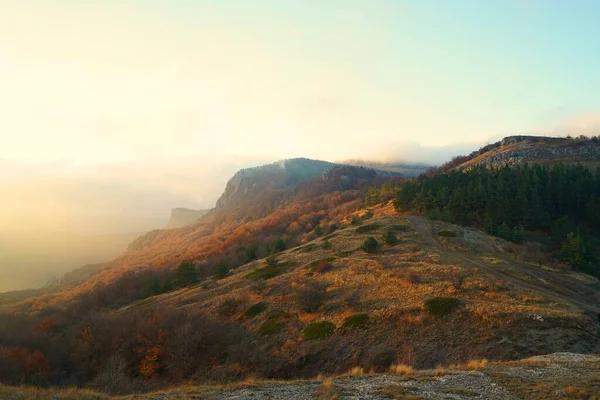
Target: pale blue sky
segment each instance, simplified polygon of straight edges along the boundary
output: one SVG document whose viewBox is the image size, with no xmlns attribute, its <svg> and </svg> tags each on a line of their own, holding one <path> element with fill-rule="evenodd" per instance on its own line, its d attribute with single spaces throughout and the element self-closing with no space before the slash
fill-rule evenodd
<svg viewBox="0 0 600 400">
<path fill-rule="evenodd" d="M 600 132 L 600 2 L 588 0 L 421 1 L 345 0 L 264 0 L 260 1 L 124 0 L 80 1 L 58 0 L 0 0 L 0 161 L 11 167 L 0 170 L 0 183 L 15 174 L 33 201 L 38 197 L 69 211 L 76 202 L 86 213 L 91 199 L 72 198 L 71 193 L 91 193 L 90 183 L 118 182 L 131 187 L 105 206 L 130 210 L 146 198 L 161 196 L 165 199 L 146 206 L 148 214 L 165 205 L 211 207 L 230 173 L 238 167 L 300 156 L 336 161 L 352 158 L 442 162 L 457 152 L 467 152 L 503 136 L 526 133 L 558 135 Z M 31 191 L 40 179 L 69 186 L 59 198 Z M 30 208 L 22 194 L 10 205 L 5 197 L 0 208 L 15 216 L 15 203 L 25 212 Z M 107 197 L 112 191 L 100 190 Z"/>
</svg>

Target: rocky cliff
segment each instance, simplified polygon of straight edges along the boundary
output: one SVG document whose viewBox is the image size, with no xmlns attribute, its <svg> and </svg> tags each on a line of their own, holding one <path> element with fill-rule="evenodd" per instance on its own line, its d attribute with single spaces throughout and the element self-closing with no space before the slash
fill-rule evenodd
<svg viewBox="0 0 600 400">
<path fill-rule="evenodd" d="M 467 170 L 479 165 L 495 168 L 511 165 L 516 165 L 533 162 L 550 164 L 559 163 L 569 163 L 600 164 L 600 141 L 596 139 L 583 139 L 561 138 L 529 136 L 509 136 L 498 142 L 487 146 L 469 156 L 467 161 L 455 168 L 461 170 Z"/>
<path fill-rule="evenodd" d="M 171 211 L 171 216 L 168 222 L 164 229 L 170 229 L 182 227 L 188 225 L 195 223 L 198 219 L 207 214 L 211 210 L 196 210 L 184 208 L 173 208 Z"/>
</svg>

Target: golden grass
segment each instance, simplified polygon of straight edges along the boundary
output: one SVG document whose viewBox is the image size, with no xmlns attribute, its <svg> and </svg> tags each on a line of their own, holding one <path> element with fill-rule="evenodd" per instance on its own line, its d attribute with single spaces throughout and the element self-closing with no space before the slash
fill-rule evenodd
<svg viewBox="0 0 600 400">
<path fill-rule="evenodd" d="M 441 376 L 445 374 L 446 374 L 447 370 L 440 364 L 438 364 L 435 369 L 435 371 L 434 371 L 436 376 Z"/>
<path fill-rule="evenodd" d="M 361 367 L 356 366 L 358 367 L 353 367 L 349 372 L 348 370 L 348 375 L 356 376 L 360 376 L 364 375 L 364 369 Z"/>
<path fill-rule="evenodd" d="M 465 365 L 466 369 L 471 370 L 479 370 L 485 368 L 488 364 L 488 360 L 484 358 L 483 359 L 479 359 L 471 360 Z"/>
<path fill-rule="evenodd" d="M 389 369 L 392 373 L 405 376 L 409 376 L 413 375 L 414 371 L 412 367 L 405 364 L 392 364 Z"/>
</svg>

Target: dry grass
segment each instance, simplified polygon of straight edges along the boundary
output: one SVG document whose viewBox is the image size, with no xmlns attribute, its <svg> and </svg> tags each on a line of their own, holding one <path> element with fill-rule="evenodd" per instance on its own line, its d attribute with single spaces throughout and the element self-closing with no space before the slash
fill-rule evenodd
<svg viewBox="0 0 600 400">
<path fill-rule="evenodd" d="M 411 391 L 404 387 L 399 385 L 388 385 L 382 388 L 382 394 L 385 396 L 395 400 L 420 400 L 424 398 L 411 392 Z"/>
<path fill-rule="evenodd" d="M 110 396 L 86 389 L 69 388 L 63 389 L 47 389 L 32 387 L 26 387 L 22 386 L 16 387 L 0 385 L 0 399 L 23 400 L 48 400 L 56 397 L 62 400 L 100 400 L 109 399 Z"/>
<path fill-rule="evenodd" d="M 392 373 L 405 376 L 409 376 L 413 375 L 414 371 L 412 367 L 405 364 L 392 364 L 389 369 Z"/>
<path fill-rule="evenodd" d="M 436 376 L 441 376 L 446 374 L 447 372 L 446 368 L 445 368 L 440 364 L 438 364 L 435 369 L 435 371 L 434 371 Z"/>
<path fill-rule="evenodd" d="M 466 369 L 471 370 L 479 370 L 485 368 L 488 364 L 488 360 L 484 358 L 482 359 L 477 359 L 469 361 L 466 365 Z"/>
<path fill-rule="evenodd" d="M 360 376 L 364 375 L 364 369 L 361 367 L 356 366 L 358 367 L 353 367 L 349 372 L 348 370 L 348 375 L 355 376 Z"/>
</svg>

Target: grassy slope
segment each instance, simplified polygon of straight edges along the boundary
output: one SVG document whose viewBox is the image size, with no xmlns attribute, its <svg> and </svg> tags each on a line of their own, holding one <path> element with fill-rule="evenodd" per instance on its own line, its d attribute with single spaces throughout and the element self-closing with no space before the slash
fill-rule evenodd
<svg viewBox="0 0 600 400">
<path fill-rule="evenodd" d="M 516 359 L 524 356 L 559 351 L 591 352 L 597 349 L 595 305 L 598 298 L 598 280 L 566 269 L 549 271 L 550 266 L 531 265 L 514 259 L 515 246 L 477 231 L 421 218 L 396 215 L 390 207 L 378 209 L 375 217 L 364 224 L 378 224 L 380 228 L 367 233 L 358 233 L 355 226 L 350 226 L 329 237 L 332 247 L 323 250 L 323 238 L 280 254 L 280 261 L 284 266 L 280 275 L 263 281 L 246 278 L 249 273 L 265 266 L 262 259 L 234 270 L 227 278 L 143 300 L 119 311 L 125 312 L 157 304 L 201 309 L 217 318 L 235 321 L 254 332 L 274 313 L 283 311 L 289 314 L 281 321 L 281 332 L 263 338 L 277 357 L 300 362 L 307 353 L 323 354 L 323 360 L 313 361 L 309 369 L 295 371 L 295 376 L 313 376 L 317 371 L 342 372 L 354 365 L 372 366 L 381 353 L 392 351 L 396 362 L 404 362 L 420 367 L 431 367 L 436 363 L 463 362 L 471 358 Z M 343 332 L 339 330 L 332 336 L 318 343 L 302 341 L 302 330 L 308 323 L 325 320 L 333 322 L 339 328 L 345 318 L 356 313 L 369 313 L 370 319 L 366 328 Z M 423 300 L 437 296 L 456 297 L 465 305 L 442 321 L 423 312 Z M 357 250 L 366 237 L 373 236 L 380 240 L 384 232 L 395 225 L 407 225 L 408 230 L 395 232 L 401 243 L 392 247 L 384 247 L 375 255 Z M 298 294 L 310 281 L 327 286 L 326 299 L 315 312 L 304 312 Z M 256 302 L 267 302 L 267 310 L 252 318 L 243 314 Z M 457 231 L 457 237 L 441 237 L 438 231 Z M 461 286 L 455 284 L 457 275 L 465 279 Z M 227 313 L 223 312 L 225 301 L 232 305 Z"/>
</svg>

